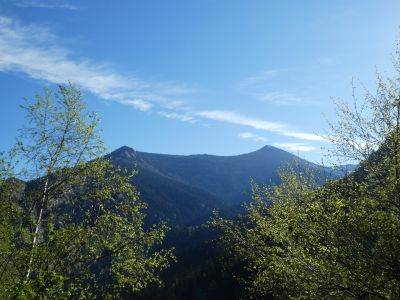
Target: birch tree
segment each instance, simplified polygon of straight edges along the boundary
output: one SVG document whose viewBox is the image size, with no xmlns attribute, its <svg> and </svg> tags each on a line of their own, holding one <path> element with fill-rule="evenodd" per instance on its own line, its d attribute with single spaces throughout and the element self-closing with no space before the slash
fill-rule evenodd
<svg viewBox="0 0 400 300">
<path fill-rule="evenodd" d="M 46 88 L 43 95 L 38 93 L 34 102 L 27 101 L 22 107 L 26 113 L 28 125 L 21 129 L 13 153 L 13 157 L 26 183 L 23 189 L 12 194 L 22 215 L 20 229 L 14 242 L 14 268 L 19 272 L 10 286 L 2 286 L 3 293 L 15 298 L 59 299 L 118 298 L 121 293 L 127 290 L 138 291 L 152 282 L 160 282 L 157 274 L 159 270 L 167 267 L 172 256 L 171 250 L 163 250 L 160 246 L 168 227 L 162 225 L 144 229 L 144 204 L 139 200 L 137 191 L 131 183 L 133 174 L 112 165 L 110 161 L 103 158 L 104 148 L 97 126 L 98 120 L 96 114 L 87 112 L 79 88 L 71 84 L 58 86 L 56 93 Z"/>
</svg>

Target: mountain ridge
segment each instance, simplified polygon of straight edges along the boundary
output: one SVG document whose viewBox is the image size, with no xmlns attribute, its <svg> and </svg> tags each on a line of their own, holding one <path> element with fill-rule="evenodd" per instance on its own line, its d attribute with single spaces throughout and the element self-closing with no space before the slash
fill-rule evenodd
<svg viewBox="0 0 400 300">
<path fill-rule="evenodd" d="M 107 155 L 115 164 L 131 170 L 139 170 L 133 181 L 142 195 L 143 200 L 149 204 L 149 215 L 158 216 L 178 224 L 188 224 L 195 221 L 195 212 L 199 214 L 198 221 L 204 220 L 206 215 L 210 215 L 213 208 L 237 211 L 242 203 L 249 201 L 251 197 L 251 180 L 259 184 L 280 182 L 277 171 L 280 167 L 295 163 L 302 168 L 313 168 L 321 173 L 321 179 L 341 177 L 331 170 L 307 161 L 276 147 L 267 145 L 255 151 L 238 155 L 224 156 L 205 154 L 179 155 L 141 152 L 127 146 L 122 146 Z"/>
<path fill-rule="evenodd" d="M 297 156 L 280 148 L 270 145 L 266 145 L 256 150 L 244 153 L 231 155 L 221 155 L 205 153 L 183 154 L 169 154 L 150 152 L 140 151 L 135 149 L 135 148 L 125 145 L 123 145 L 110 152 L 110 154 L 117 154 L 124 153 L 128 156 L 135 155 L 136 152 L 141 153 L 145 153 L 157 155 L 172 156 L 184 157 L 199 156 L 205 156 L 226 157 L 233 157 L 247 155 L 257 153 L 261 153 L 265 151 L 273 149 L 276 150 L 287 153 L 293 156 Z"/>
</svg>

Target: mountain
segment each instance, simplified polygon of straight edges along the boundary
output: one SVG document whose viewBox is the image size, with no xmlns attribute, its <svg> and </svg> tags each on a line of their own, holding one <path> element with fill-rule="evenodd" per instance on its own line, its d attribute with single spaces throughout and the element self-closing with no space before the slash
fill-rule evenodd
<svg viewBox="0 0 400 300">
<path fill-rule="evenodd" d="M 293 164 L 297 161 L 300 168 L 310 167 L 320 171 L 321 175 L 321 180 L 325 178 L 340 177 L 338 173 L 329 168 L 325 168 L 299 158 L 292 154 L 272 146 L 266 146 L 254 152 L 233 156 L 219 156 L 203 154 L 195 155 L 172 155 L 141 152 L 128 147 L 124 146 L 109 154 L 114 164 L 130 169 L 135 169 L 139 171 L 133 182 L 141 193 L 141 197 L 148 205 L 148 214 L 151 221 L 165 220 L 174 225 L 180 225 L 199 224 L 208 218 L 213 208 L 217 208 L 229 214 L 238 210 L 242 202 L 250 200 L 250 183 L 252 179 L 257 183 L 280 182 L 276 171 L 284 165 Z"/>
<path fill-rule="evenodd" d="M 203 224 L 209 219 L 214 208 L 218 208 L 222 216 L 234 218 L 241 209 L 241 203 L 251 200 L 250 183 L 251 179 L 258 183 L 278 183 L 277 170 L 284 165 L 297 163 L 297 168 L 310 168 L 319 171 L 321 182 L 325 179 L 345 176 L 344 172 L 322 167 L 297 157 L 278 148 L 267 146 L 253 152 L 236 156 L 194 155 L 173 155 L 146 153 L 124 146 L 106 155 L 116 165 L 132 170 L 138 170 L 138 174 L 132 179 L 140 194 L 140 198 L 148 205 L 146 221 L 148 225 L 165 221 L 172 227 L 164 239 L 163 247 L 169 248 L 173 247 L 177 262 L 160 274 L 165 285 L 161 288 L 156 285 L 147 287 L 139 296 L 127 291 L 126 299 L 243 299 L 245 294 L 244 287 L 231 275 L 238 270 L 227 269 L 223 262 L 223 250 L 214 239 L 219 234 Z M 28 188 L 35 184 L 39 179 L 26 183 Z M 72 209 L 66 206 L 59 206 L 64 209 Z M 241 265 L 235 267 L 241 270 Z M 22 182 L 22 189 L 26 184 Z"/>
<path fill-rule="evenodd" d="M 209 218 L 211 213 L 214 208 L 220 208 L 224 209 L 225 205 L 222 200 L 208 192 L 161 175 L 146 169 L 140 169 L 139 174 L 133 178 L 133 182 L 139 191 L 141 199 L 148 204 L 147 214 L 149 223 L 156 223 L 162 220 L 172 225 L 184 226 L 205 223 Z"/>
<path fill-rule="evenodd" d="M 141 193 L 141 199 L 148 204 L 147 214 L 150 224 L 164 219 L 173 228 L 166 236 L 164 247 L 174 247 L 177 261 L 160 275 L 165 284 L 161 289 L 156 285 L 148 287 L 138 296 L 134 296 L 128 292 L 125 299 L 172 299 L 245 299 L 245 289 L 231 274 L 241 272 L 243 266 L 237 265 L 235 270 L 225 267 L 224 262 L 223 251 L 218 243 L 214 240 L 216 233 L 203 224 L 209 219 L 213 208 L 218 208 L 222 215 L 233 217 L 241 210 L 241 203 L 251 200 L 250 181 L 253 180 L 258 183 L 279 183 L 277 170 L 284 165 L 296 165 L 297 169 L 311 168 L 319 172 L 319 178 L 322 184 L 326 178 L 344 177 L 353 166 L 334 169 L 319 166 L 275 147 L 267 146 L 250 153 L 233 156 L 219 156 L 203 154 L 195 155 L 170 155 L 141 152 L 125 146 L 116 150 L 108 155 L 117 166 L 138 170 L 138 174 L 133 179 L 133 183 Z"/>
</svg>

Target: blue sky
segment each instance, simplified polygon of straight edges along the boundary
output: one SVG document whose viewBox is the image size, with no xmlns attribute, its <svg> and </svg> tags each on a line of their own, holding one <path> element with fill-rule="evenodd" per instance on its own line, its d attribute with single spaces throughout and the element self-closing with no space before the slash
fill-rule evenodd
<svg viewBox="0 0 400 300">
<path fill-rule="evenodd" d="M 168 0 L 71 1 L 63 0 L 0 0 L 0 90 L 1 130 L 0 149 L 8 150 L 14 142 L 17 131 L 25 121 L 19 106 L 24 98 L 30 98 L 45 86 L 70 81 L 77 83 L 84 91 L 88 108 L 99 113 L 106 143 L 110 151 L 125 144 L 141 151 L 177 154 L 205 153 L 223 155 L 231 155 L 253 151 L 267 144 L 276 146 L 318 163 L 324 151 L 320 148 L 330 146 L 321 136 L 327 128 L 325 119 L 334 120 L 332 98 L 350 99 L 352 77 L 359 79 L 373 91 L 376 66 L 390 72 L 391 59 L 399 33 L 400 17 L 400 1 L 310 1 Z"/>
</svg>

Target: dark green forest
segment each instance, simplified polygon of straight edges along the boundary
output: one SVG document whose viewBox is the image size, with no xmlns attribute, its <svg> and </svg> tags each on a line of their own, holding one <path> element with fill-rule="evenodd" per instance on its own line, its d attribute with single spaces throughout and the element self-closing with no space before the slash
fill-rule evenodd
<svg viewBox="0 0 400 300">
<path fill-rule="evenodd" d="M 396 76 L 387 77 L 377 76 L 377 89 L 347 102 L 337 102 L 337 121 L 330 124 L 331 131 L 323 137 L 335 146 L 327 155 L 338 166 L 324 167 L 306 161 L 275 147 L 267 146 L 257 151 L 237 156 L 192 155 L 186 156 L 144 153 L 125 146 L 107 154 L 99 131 L 97 115 L 87 111 L 80 89 L 73 84 L 60 85 L 54 90 L 47 88 L 22 106 L 27 118 L 11 151 L 0 154 L 0 299 L 400 299 L 400 62 L 395 61 Z M 341 167 L 342 162 L 355 164 Z"/>
</svg>

